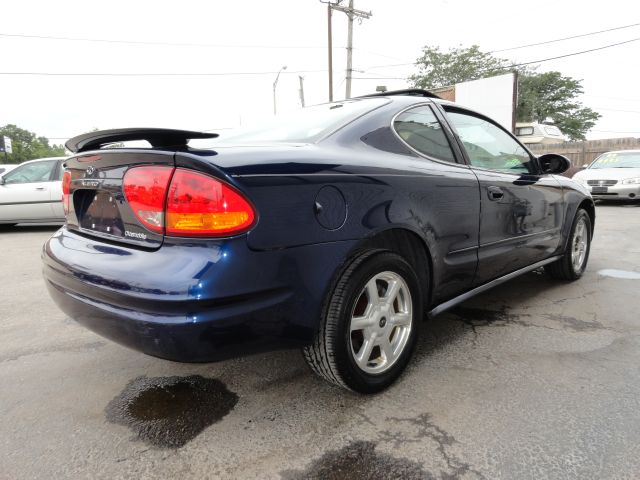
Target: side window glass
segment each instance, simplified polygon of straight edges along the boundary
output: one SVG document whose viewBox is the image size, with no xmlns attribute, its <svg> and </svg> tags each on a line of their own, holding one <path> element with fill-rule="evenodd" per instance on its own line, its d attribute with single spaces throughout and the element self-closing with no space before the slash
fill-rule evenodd
<svg viewBox="0 0 640 480">
<path fill-rule="evenodd" d="M 426 156 L 441 160 L 455 163 L 455 158 L 443 129 L 433 112 L 429 106 L 421 106 L 406 111 L 396 117 L 394 124 L 394 128 L 400 137 L 413 148 Z"/>
<path fill-rule="evenodd" d="M 484 168 L 503 171 L 511 173 L 535 173 L 535 168 L 529 155 L 524 148 L 504 131 L 495 125 L 478 117 L 453 111 L 446 113 L 450 122 L 454 127 L 463 144 L 469 158 L 471 165 Z"/>
<path fill-rule="evenodd" d="M 53 160 L 33 163 L 17 167 L 4 176 L 5 184 L 16 184 L 42 182 L 49 181 L 53 169 L 57 161 Z"/>
</svg>

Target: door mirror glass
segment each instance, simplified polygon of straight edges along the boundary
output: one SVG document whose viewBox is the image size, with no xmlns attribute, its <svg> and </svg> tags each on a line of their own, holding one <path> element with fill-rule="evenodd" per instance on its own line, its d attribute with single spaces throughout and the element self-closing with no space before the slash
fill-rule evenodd
<svg viewBox="0 0 640 480">
<path fill-rule="evenodd" d="M 543 173 L 548 174 L 561 174 L 567 171 L 571 167 L 571 163 L 569 159 L 561 155 L 557 154 L 549 153 L 551 154 L 545 154 L 538 157 L 538 160 Z"/>
</svg>

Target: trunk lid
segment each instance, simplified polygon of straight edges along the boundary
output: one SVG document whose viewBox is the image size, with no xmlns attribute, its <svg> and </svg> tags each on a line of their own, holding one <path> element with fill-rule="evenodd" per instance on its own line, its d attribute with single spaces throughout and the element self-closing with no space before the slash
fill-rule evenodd
<svg viewBox="0 0 640 480">
<path fill-rule="evenodd" d="M 174 167 L 175 163 L 175 153 L 170 151 L 142 151 L 135 149 L 107 149 L 74 156 L 65 161 L 65 166 L 71 177 L 69 188 L 70 197 L 67 218 L 67 228 L 88 235 L 111 241 L 151 248 L 158 248 L 163 243 L 163 234 L 154 232 L 144 227 L 134 213 L 123 192 L 123 177 L 130 168 L 141 165 L 157 165 Z"/>
</svg>

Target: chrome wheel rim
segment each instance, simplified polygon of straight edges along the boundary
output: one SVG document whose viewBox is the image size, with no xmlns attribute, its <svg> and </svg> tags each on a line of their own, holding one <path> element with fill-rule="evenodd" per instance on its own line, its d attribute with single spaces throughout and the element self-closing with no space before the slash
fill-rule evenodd
<svg viewBox="0 0 640 480">
<path fill-rule="evenodd" d="M 371 374 L 378 374 L 387 371 L 398 359 L 402 354 L 407 344 L 411 332 L 413 320 L 411 295 L 407 284 L 399 274 L 389 271 L 385 271 L 377 274 L 370 279 L 357 297 L 351 314 L 350 325 L 350 350 L 356 365 L 365 372 Z"/>
<path fill-rule="evenodd" d="M 583 266 L 587 252 L 588 239 L 587 237 L 588 233 L 586 223 L 584 219 L 580 219 L 576 225 L 572 241 L 572 247 L 571 256 L 573 268 L 575 272 L 580 272 Z"/>
</svg>

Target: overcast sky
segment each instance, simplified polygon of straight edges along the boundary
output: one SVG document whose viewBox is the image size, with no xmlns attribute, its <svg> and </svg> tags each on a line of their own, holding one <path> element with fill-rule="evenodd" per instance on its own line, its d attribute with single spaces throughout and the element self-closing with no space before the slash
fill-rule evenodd
<svg viewBox="0 0 640 480">
<path fill-rule="evenodd" d="M 0 125 L 12 123 L 61 143 L 71 136 L 93 129 L 144 126 L 212 130 L 237 127 L 273 114 L 272 90 L 277 70 L 286 65 L 277 87 L 278 110 L 283 111 L 299 108 L 298 75 L 303 75 L 307 105 L 327 101 L 327 35 L 326 6 L 317 0 L 244 1 L 184 0 L 111 0 L 107 2 L 24 0 L 3 3 L 0 16 L 0 73 L 174 73 L 207 74 L 269 72 L 249 75 L 169 76 L 102 76 L 0 75 Z M 486 52 L 632 24 L 640 22 L 640 1 L 612 0 L 605 3 L 579 0 L 525 2 L 461 0 L 357 0 L 354 7 L 374 13 L 354 29 L 354 67 L 353 96 L 373 92 L 378 84 L 393 89 L 407 87 L 406 77 L 416 69 L 410 65 L 384 66 L 414 62 L 424 45 L 448 47 L 478 45 Z M 588 138 L 640 136 L 640 40 L 596 52 L 540 63 L 539 72 L 554 70 L 584 81 L 583 103 L 603 115 Z M 532 61 L 640 38 L 640 26 L 582 38 L 495 54 L 517 62 Z M 346 15 L 334 11 L 334 98 L 343 99 L 346 56 Z M 8 34 L 144 42 L 148 44 L 78 41 L 15 37 Z"/>
</svg>

